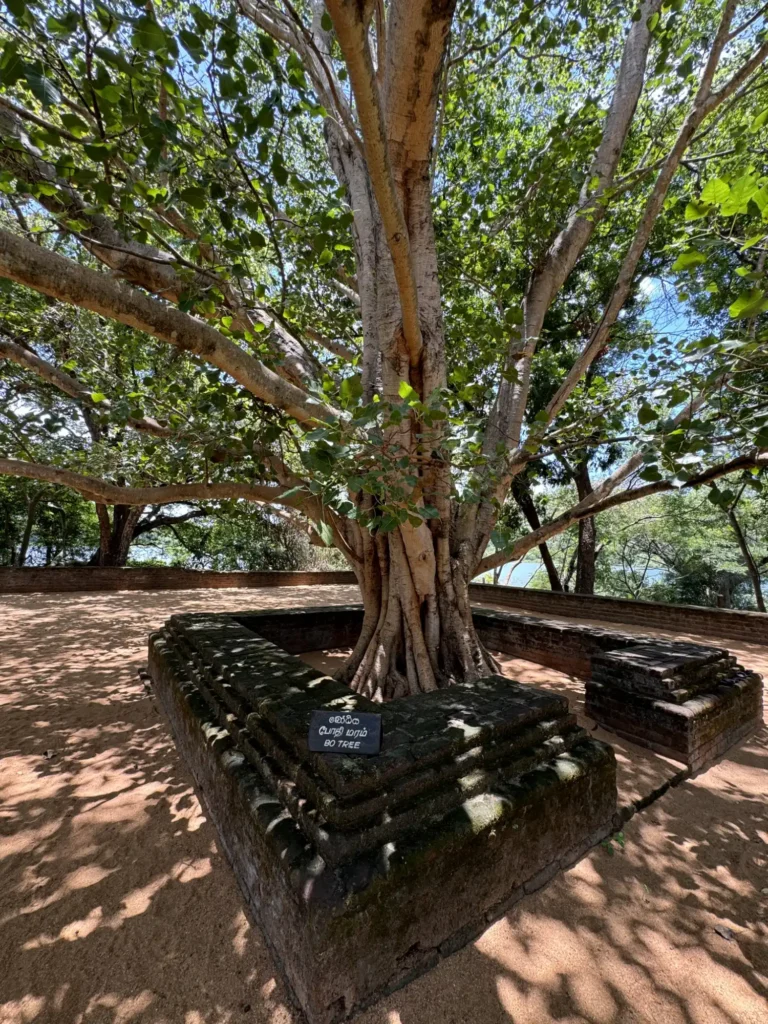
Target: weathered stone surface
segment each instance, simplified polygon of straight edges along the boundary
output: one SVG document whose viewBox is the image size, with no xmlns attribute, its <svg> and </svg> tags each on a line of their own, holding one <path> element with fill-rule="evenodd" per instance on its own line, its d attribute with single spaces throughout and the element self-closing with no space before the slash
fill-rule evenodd
<svg viewBox="0 0 768 1024">
<path fill-rule="evenodd" d="M 613 630 L 557 620 L 548 620 L 519 613 L 513 613 L 484 608 L 474 608 L 473 617 L 478 634 L 488 648 L 539 663 L 555 669 L 586 678 L 590 674 L 593 657 L 602 653 L 636 645 L 638 641 L 636 636 Z"/>
<path fill-rule="evenodd" d="M 323 614 L 304 631 L 300 616 L 279 613 L 280 622 L 260 616 L 177 615 L 150 641 L 150 673 L 181 753 L 189 767 L 251 911 L 258 920 L 311 1024 L 329 1024 L 421 973 L 482 930 L 488 919 L 558 871 L 565 851 L 578 855 L 610 830 L 616 802 L 614 753 L 578 728 L 564 698 L 498 677 L 373 708 L 383 716 L 382 754 L 369 758 L 309 753 L 306 741 L 310 714 L 317 707 L 369 708 L 370 704 L 244 626 L 257 627 L 281 642 L 330 646 L 318 640 Z M 331 635 L 339 637 L 359 626 L 359 609 L 343 609 Z"/>
<path fill-rule="evenodd" d="M 615 762 L 612 751 L 579 729 L 564 697 L 498 677 L 376 706 L 293 656 L 298 651 L 354 644 L 363 616 L 358 605 L 229 615 L 176 615 L 150 642 L 150 670 L 155 687 L 253 916 L 257 919 L 311 1024 L 331 1024 L 421 973 L 474 937 L 488 923 L 610 834 L 615 822 Z M 628 634 L 480 609 L 474 615 L 482 639 L 491 647 L 587 676 L 587 712 L 614 731 L 698 768 L 721 754 L 757 724 L 761 703 L 761 681 L 720 648 L 639 639 Z M 374 711 L 383 717 L 382 753 L 372 758 L 311 753 L 307 744 L 309 720 L 314 709 Z"/>
<path fill-rule="evenodd" d="M 762 722 L 762 681 L 759 676 L 740 667 L 726 650 L 698 645 L 648 641 L 633 647 L 593 657 L 593 675 L 586 685 L 585 712 L 611 731 L 680 761 L 696 771 L 713 760 Z"/>
<path fill-rule="evenodd" d="M 708 764 L 762 722 L 761 679 L 741 668 L 727 650 L 718 647 L 661 639 L 643 639 L 619 631 L 486 609 L 475 609 L 473 614 L 479 635 L 487 646 L 586 678 L 585 713 L 619 736 L 679 760 L 695 771 Z"/>
</svg>

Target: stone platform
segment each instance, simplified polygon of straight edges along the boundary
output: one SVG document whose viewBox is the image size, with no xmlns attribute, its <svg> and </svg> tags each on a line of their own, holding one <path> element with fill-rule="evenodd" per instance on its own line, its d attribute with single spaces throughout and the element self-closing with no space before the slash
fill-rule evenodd
<svg viewBox="0 0 768 1024">
<path fill-rule="evenodd" d="M 474 620 L 479 635 L 489 649 L 502 651 L 586 679 L 584 713 L 614 734 L 680 762 L 694 772 L 706 766 L 762 724 L 762 677 L 741 667 L 726 649 L 673 640 L 648 638 L 600 627 L 486 609 L 475 609 Z"/>
<path fill-rule="evenodd" d="M 330 1024 L 420 974 L 476 936 L 527 892 L 532 892 L 610 833 L 616 804 L 615 761 L 611 748 L 590 738 L 574 721 L 565 697 L 494 676 L 469 684 L 376 705 L 295 658 L 296 652 L 353 644 L 360 627 L 360 608 L 347 607 L 230 615 L 198 614 L 175 616 L 150 640 L 149 667 L 155 690 L 235 873 L 248 908 L 260 925 L 311 1024 Z M 307 738 L 310 716 L 315 709 L 374 712 L 382 715 L 383 740 L 380 754 L 369 758 L 309 753 Z"/>
<path fill-rule="evenodd" d="M 701 769 L 762 723 L 762 680 L 758 675 L 745 669 L 724 649 L 685 643 L 649 640 L 611 652 L 593 656 L 591 677 L 586 686 L 585 713 L 606 728 L 626 738 L 686 764 L 693 771 Z"/>
</svg>

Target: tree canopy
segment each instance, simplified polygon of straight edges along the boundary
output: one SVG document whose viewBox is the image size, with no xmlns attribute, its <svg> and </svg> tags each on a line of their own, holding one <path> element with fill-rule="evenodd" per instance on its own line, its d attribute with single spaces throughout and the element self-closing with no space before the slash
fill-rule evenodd
<svg viewBox="0 0 768 1024">
<path fill-rule="evenodd" d="M 3 473 L 68 486 L 101 506 L 137 507 L 222 499 L 261 503 L 310 520 L 319 537 L 339 548 L 360 578 L 367 618 L 346 676 L 359 689 L 381 697 L 428 688 L 488 670 L 491 660 L 473 634 L 466 590 L 469 580 L 611 507 L 659 492 L 705 487 L 727 508 L 743 483 L 759 490 L 768 439 L 765 393 L 768 45 L 764 5 L 752 0 L 644 0 L 635 7 L 606 2 L 372 0 L 189 2 L 11 0 L 2 16 L 0 63 L 0 273 L 6 279 L 0 311 Z M 505 526 L 510 495 L 527 481 L 564 473 L 581 484 L 575 504 L 519 536 Z"/>
</svg>

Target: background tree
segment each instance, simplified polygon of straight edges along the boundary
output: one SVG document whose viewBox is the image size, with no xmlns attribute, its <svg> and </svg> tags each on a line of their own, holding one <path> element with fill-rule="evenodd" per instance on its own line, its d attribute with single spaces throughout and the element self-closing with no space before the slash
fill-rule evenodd
<svg viewBox="0 0 768 1024">
<path fill-rule="evenodd" d="M 468 581 L 611 506 L 676 487 L 688 488 L 762 465 L 763 437 L 740 405 L 739 425 L 722 432 L 721 393 L 761 335 L 762 285 L 756 278 L 748 300 L 728 298 L 732 316 L 755 325 L 686 353 L 652 340 L 654 393 L 638 404 L 629 456 L 562 515 L 486 555 L 510 487 L 532 460 L 609 443 L 625 374 L 616 372 L 613 401 L 590 403 L 590 366 L 612 343 L 649 255 L 668 245 L 674 273 L 693 264 L 683 241 L 689 204 L 704 203 L 703 230 L 720 238 L 724 218 L 761 216 L 762 171 L 745 152 L 737 171 L 754 178 L 755 189 L 731 210 L 693 192 L 685 167 L 725 132 L 759 120 L 767 47 L 762 4 L 645 0 L 626 16 L 609 3 L 482 4 L 402 0 L 156 5 L 14 2 L 4 24 L 1 185 L 7 198 L 7 229 L 0 234 L 0 273 L 27 289 L 119 324 L 110 390 L 88 392 L 103 421 L 79 459 L 62 447 L 53 461 L 39 462 L 18 430 L 1 471 L 74 488 L 96 503 L 130 506 L 241 499 L 271 504 L 308 517 L 338 546 L 358 576 L 365 606 L 362 634 L 342 676 L 361 692 L 387 698 L 477 676 L 495 667 L 473 631 Z M 618 266 L 598 315 L 580 330 L 577 351 L 541 409 L 531 404 L 532 382 L 571 303 L 599 292 L 591 280 L 606 255 Z"/>
</svg>

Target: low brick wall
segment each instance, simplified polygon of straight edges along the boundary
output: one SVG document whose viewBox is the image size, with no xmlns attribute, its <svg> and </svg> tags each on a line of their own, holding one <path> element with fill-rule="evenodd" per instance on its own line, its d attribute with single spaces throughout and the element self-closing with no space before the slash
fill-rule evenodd
<svg viewBox="0 0 768 1024">
<path fill-rule="evenodd" d="M 154 690 L 247 904 L 309 1024 L 341 1024 L 362 1008 L 428 970 L 479 935 L 525 895 L 534 892 L 608 836 L 616 819 L 616 766 L 614 752 L 578 725 L 564 696 L 495 676 L 378 705 L 276 646 L 272 639 L 297 650 L 310 643 L 323 647 L 353 637 L 362 620 L 359 605 L 333 609 L 246 611 L 240 615 L 202 613 L 175 615 L 150 639 L 148 667 Z M 381 750 L 373 756 L 311 752 L 306 738 L 316 710 L 353 716 L 360 712 L 381 716 Z"/>
<path fill-rule="evenodd" d="M 574 619 L 591 619 L 633 625 L 646 629 L 658 628 L 754 642 L 768 645 L 768 615 L 755 612 L 628 600 L 598 596 L 594 597 L 488 584 L 470 584 L 470 597 L 472 601 L 483 604 L 497 604 L 541 614 L 562 616 Z"/>
<path fill-rule="evenodd" d="M 144 590 L 176 590 L 297 586 L 356 585 L 356 577 L 352 571 L 265 571 L 219 572 L 165 567 L 125 568 L 76 566 L 48 568 L 0 568 L 0 594 L 15 594 Z"/>
</svg>

